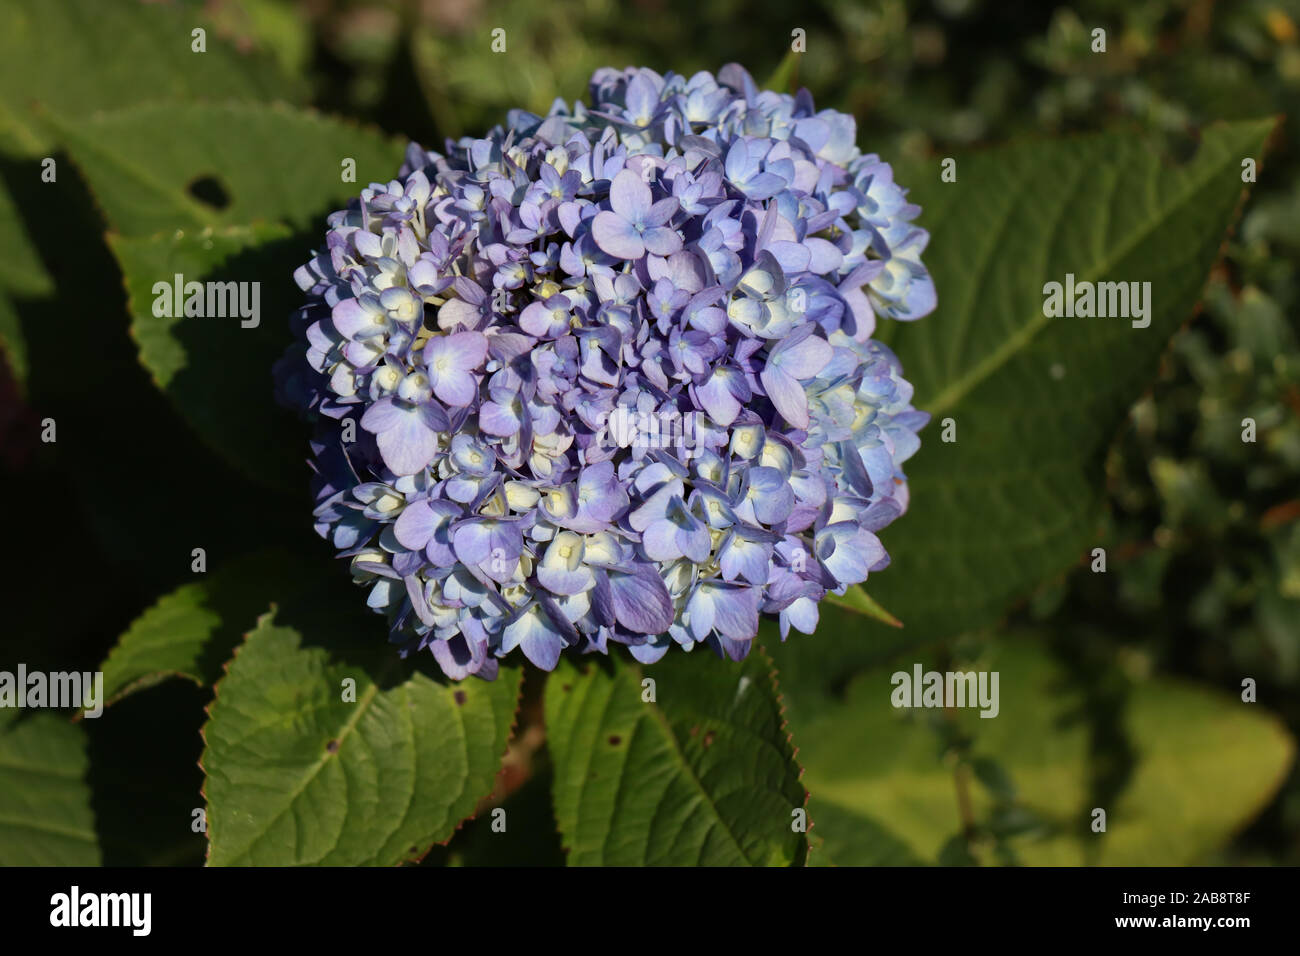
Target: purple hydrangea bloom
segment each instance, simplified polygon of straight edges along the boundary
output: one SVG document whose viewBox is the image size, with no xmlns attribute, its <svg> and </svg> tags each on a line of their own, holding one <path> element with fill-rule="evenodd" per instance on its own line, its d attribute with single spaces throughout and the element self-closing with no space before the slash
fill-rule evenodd
<svg viewBox="0 0 1300 956">
<path fill-rule="evenodd" d="M 929 417 L 911 407 L 912 391 L 893 352 L 871 339 L 878 316 L 910 322 L 934 309 L 935 289 L 920 257 L 928 238 L 887 163 L 858 151 L 853 117 L 814 107 L 810 96 L 759 91 L 743 68 L 687 77 L 641 69 L 600 70 L 591 78 L 591 105 L 557 102 L 546 117 L 517 110 L 484 138 L 447 143 L 445 155 L 411 146 L 396 180 L 372 184 L 330 220 L 324 248 L 295 274 L 309 300 L 293 319 L 299 340 L 276 368 L 280 396 L 314 421 L 315 526 L 350 562 L 403 652 L 428 648 L 449 677 L 495 677 L 498 659 L 515 650 L 549 670 L 565 649 L 607 653 L 611 640 L 652 663 L 674 644 L 744 658 L 763 613 L 777 615 L 781 631 L 813 632 L 821 599 L 860 583 L 890 561 L 876 534 L 907 508 L 903 466 Z"/>
</svg>

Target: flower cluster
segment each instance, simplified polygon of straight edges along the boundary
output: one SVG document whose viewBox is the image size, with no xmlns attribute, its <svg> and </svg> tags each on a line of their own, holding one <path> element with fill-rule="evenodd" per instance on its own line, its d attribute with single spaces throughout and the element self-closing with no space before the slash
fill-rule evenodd
<svg viewBox="0 0 1300 956">
<path fill-rule="evenodd" d="M 299 340 L 275 369 L 280 397 L 316 420 L 313 456 L 316 528 L 345 556 L 404 652 L 428 647 L 449 677 L 494 677 L 499 659 L 517 647 L 539 667 L 552 669 L 564 647 L 603 652 L 615 641 L 644 663 L 700 642 L 736 660 L 748 652 L 762 613 L 778 614 L 781 633 L 814 631 L 820 599 L 863 581 L 890 560 L 875 533 L 907 508 L 902 463 L 916 451 L 927 414 L 916 411 L 895 355 L 871 338 L 878 317 L 917 320 L 935 307 L 934 288 L 920 258 L 928 238 L 887 163 L 857 150 L 853 117 L 814 107 L 810 96 L 759 91 L 743 68 L 686 77 L 642 69 L 600 70 L 591 78 L 591 105 L 555 103 L 546 117 L 516 110 L 485 138 L 448 142 L 445 155 L 411 146 L 396 180 L 371 186 L 330 220 L 325 249 L 295 274 L 309 300 L 293 319 Z M 664 423 L 662 430 L 625 427 L 631 421 Z"/>
</svg>

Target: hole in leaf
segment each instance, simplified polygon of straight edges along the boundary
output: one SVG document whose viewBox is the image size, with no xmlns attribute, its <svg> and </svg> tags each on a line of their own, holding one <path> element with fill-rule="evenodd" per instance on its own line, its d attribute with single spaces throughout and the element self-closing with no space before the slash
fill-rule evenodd
<svg viewBox="0 0 1300 956">
<path fill-rule="evenodd" d="M 186 189 L 190 195 L 205 205 L 219 211 L 226 209 L 230 204 L 231 200 L 227 191 L 220 181 L 214 176 L 202 176 L 191 181 Z"/>
</svg>

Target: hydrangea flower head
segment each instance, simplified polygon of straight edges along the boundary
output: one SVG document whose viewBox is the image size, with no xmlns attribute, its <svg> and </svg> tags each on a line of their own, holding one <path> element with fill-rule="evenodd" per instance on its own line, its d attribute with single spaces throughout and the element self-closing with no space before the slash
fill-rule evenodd
<svg viewBox="0 0 1300 956">
<path fill-rule="evenodd" d="M 810 96 L 760 92 L 743 68 L 685 77 L 642 69 L 596 71 L 588 105 L 556 102 L 545 117 L 517 110 L 484 138 L 447 143 L 445 155 L 411 146 L 396 180 L 372 184 L 330 222 L 324 249 L 295 273 L 308 301 L 293 318 L 298 341 L 276 367 L 279 395 L 316 422 L 312 446 L 317 529 L 346 557 L 404 653 L 428 648 L 449 677 L 495 677 L 498 660 L 517 649 L 537 666 L 552 670 L 564 649 L 608 653 L 611 641 L 646 663 L 701 643 L 737 661 L 748 653 L 762 613 L 777 615 L 782 633 L 814 631 L 821 599 L 858 584 L 890 561 L 876 534 L 907 508 L 907 487 L 901 466 L 917 449 L 926 414 L 915 410 L 896 356 L 871 338 L 878 318 L 913 321 L 934 309 L 935 290 L 920 257 L 928 239 L 886 162 L 858 151 L 853 117 L 814 107 Z"/>
</svg>

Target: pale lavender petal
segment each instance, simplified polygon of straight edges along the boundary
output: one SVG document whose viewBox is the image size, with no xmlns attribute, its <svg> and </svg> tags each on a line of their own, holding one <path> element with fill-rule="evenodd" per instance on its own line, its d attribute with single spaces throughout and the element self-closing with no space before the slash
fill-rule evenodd
<svg viewBox="0 0 1300 956">
<path fill-rule="evenodd" d="M 613 571 L 609 573 L 615 616 L 619 624 L 630 631 L 643 634 L 661 634 L 671 625 L 675 614 L 671 598 L 663 581 L 653 567 L 639 564 L 634 573 L 629 574 Z"/>
<path fill-rule="evenodd" d="M 399 544 L 408 549 L 417 550 L 423 549 L 428 543 L 439 520 L 431 509 L 427 500 L 420 500 L 407 506 L 394 524 L 393 532 Z"/>
<path fill-rule="evenodd" d="M 734 422 L 742 407 L 741 402 L 733 395 L 722 374 L 715 372 L 702 384 L 695 386 L 694 390 L 698 402 L 713 420 L 723 426 L 729 426 Z"/>
<path fill-rule="evenodd" d="M 806 394 L 802 385 L 794 378 L 782 370 L 769 364 L 760 374 L 760 380 L 769 398 L 780 413 L 791 425 L 801 429 L 809 427 L 809 420 Z"/>
<path fill-rule="evenodd" d="M 430 462 L 438 447 L 438 434 L 429 423 L 430 411 L 418 407 L 404 406 L 386 399 L 368 408 L 361 421 L 362 427 L 376 434 L 377 443 L 385 464 L 397 475 L 413 475 L 420 471 Z"/>
<path fill-rule="evenodd" d="M 379 433 L 396 426 L 399 422 L 402 410 L 392 398 L 384 398 L 369 407 L 362 416 L 360 422 L 363 429 L 373 433 Z"/>
<path fill-rule="evenodd" d="M 644 227 L 655 227 L 664 226 L 679 209 L 679 200 L 674 197 L 669 197 L 654 203 L 640 224 Z"/>
<path fill-rule="evenodd" d="M 656 561 L 671 561 L 684 555 L 678 539 L 678 526 L 671 519 L 663 518 L 650 523 L 642 533 L 642 545 L 648 557 Z"/>
<path fill-rule="evenodd" d="M 489 343 L 487 338 L 483 333 L 476 331 L 462 331 L 434 337 L 426 347 L 423 358 L 427 365 L 462 369 L 471 371 L 476 370 L 481 366 L 487 355 Z"/>
<path fill-rule="evenodd" d="M 844 260 L 843 253 L 832 243 L 827 240 L 816 237 L 810 237 L 804 240 L 804 246 L 811 252 L 811 260 L 807 267 L 808 271 L 821 275 L 836 272 L 841 268 Z"/>
<path fill-rule="evenodd" d="M 445 674 L 453 680 L 461 680 L 472 674 L 484 675 L 485 664 L 490 663 L 495 665 L 495 661 L 487 657 L 485 647 L 480 642 L 468 640 L 464 635 L 457 635 L 447 640 L 438 640 L 431 643 L 430 650 Z"/>
<path fill-rule="evenodd" d="M 452 535 L 453 547 L 457 558 L 466 565 L 477 565 L 485 562 L 490 558 L 492 549 L 491 534 L 487 526 L 480 521 L 466 521 L 457 526 Z"/>
<path fill-rule="evenodd" d="M 477 381 L 471 373 L 459 369 L 440 373 L 435 379 L 432 375 L 433 390 L 438 399 L 453 407 L 464 407 L 470 405 L 478 395 Z"/>
<path fill-rule="evenodd" d="M 665 226 L 659 226 L 646 229 L 641 238 L 645 248 L 651 253 L 661 256 L 668 256 L 678 252 L 684 247 L 681 238 L 675 230 Z"/>
<path fill-rule="evenodd" d="M 740 577 L 757 586 L 765 585 L 768 577 L 769 551 L 762 543 L 748 540 L 733 534 L 723 546 L 719 556 L 719 564 L 725 580 L 732 581 Z"/>
<path fill-rule="evenodd" d="M 734 640 L 750 640 L 756 635 L 758 628 L 758 619 L 759 591 L 751 588 L 716 585 L 710 589 L 713 593 L 714 627 L 723 635 Z"/>
<path fill-rule="evenodd" d="M 672 646 L 672 641 L 666 640 L 661 643 L 654 643 L 648 642 L 637 645 L 629 645 L 628 651 L 638 662 L 646 665 L 655 663 L 663 657 Z"/>
<path fill-rule="evenodd" d="M 630 222 L 642 220 L 649 214 L 652 207 L 651 191 L 639 174 L 629 169 L 625 169 L 612 179 L 609 198 L 613 212 L 619 217 Z"/>
<path fill-rule="evenodd" d="M 535 605 L 507 625 L 502 633 L 502 652 L 506 653 L 519 646 L 527 658 L 538 667 L 548 671 L 553 670 L 565 645 L 564 638 L 549 619 L 548 615 Z"/>
<path fill-rule="evenodd" d="M 645 254 L 645 247 L 640 234 L 627 220 L 611 212 L 603 211 L 598 213 L 592 222 L 592 235 L 598 247 L 606 253 L 619 259 L 632 260 L 640 259 Z"/>
<path fill-rule="evenodd" d="M 519 408 L 509 405 L 505 405 L 489 401 L 482 405 L 479 412 L 479 425 L 480 429 L 490 435 L 503 437 L 513 435 L 519 432 L 522 426 L 522 419 Z"/>
<path fill-rule="evenodd" d="M 833 349 L 827 341 L 815 335 L 810 335 L 788 349 L 783 349 L 779 354 L 780 367 L 782 371 L 797 379 L 804 380 L 813 378 L 829 364 L 833 355 Z"/>
<path fill-rule="evenodd" d="M 351 339 L 359 335 L 363 336 L 375 334 L 385 328 L 382 314 L 365 309 L 357 298 L 341 300 L 332 310 L 332 320 L 337 331 L 346 338 Z"/>
</svg>

